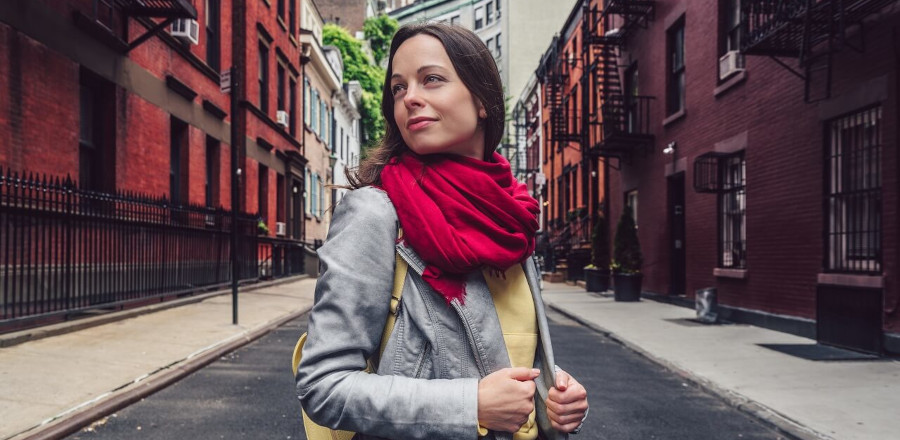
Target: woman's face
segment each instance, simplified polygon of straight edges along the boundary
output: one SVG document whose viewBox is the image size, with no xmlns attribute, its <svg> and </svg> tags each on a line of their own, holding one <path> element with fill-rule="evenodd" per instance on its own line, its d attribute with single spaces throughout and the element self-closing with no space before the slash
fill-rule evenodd
<svg viewBox="0 0 900 440">
<path fill-rule="evenodd" d="M 394 119 L 406 144 L 416 153 L 422 155 L 441 153 L 449 153 L 479 159 L 484 158 L 484 132 L 479 120 L 487 117 L 484 108 L 472 95 L 457 74 L 442 43 L 436 38 L 429 35 L 420 34 L 410 38 L 401 44 L 395 53 L 392 64 L 392 75 L 389 79 L 394 102 Z"/>
</svg>

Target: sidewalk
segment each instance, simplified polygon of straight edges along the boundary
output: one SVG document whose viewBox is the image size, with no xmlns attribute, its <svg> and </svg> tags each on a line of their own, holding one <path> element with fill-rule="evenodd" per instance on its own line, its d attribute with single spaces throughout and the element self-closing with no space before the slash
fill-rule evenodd
<svg viewBox="0 0 900 440">
<path fill-rule="evenodd" d="M 0 439 L 59 438 L 71 429 L 135 401 L 152 392 L 162 388 L 309 310 L 312 304 L 315 279 L 304 278 L 290 282 L 270 285 L 256 289 L 252 285 L 242 289 L 239 295 L 239 325 L 232 325 L 231 294 L 212 296 L 202 301 L 28 342 L 0 349 L 0 413 L 3 421 L 0 425 Z"/>
<path fill-rule="evenodd" d="M 637 303 L 617 303 L 609 296 L 589 293 L 580 287 L 545 282 L 543 296 L 547 306 L 612 337 L 632 349 L 695 382 L 740 408 L 801 439 L 861 439 L 872 440 L 897 438 L 900 402 L 900 362 L 889 359 L 861 361 L 811 361 L 762 347 L 757 344 L 816 344 L 813 340 L 748 325 L 701 325 L 689 320 L 696 317 L 694 310 L 644 299 Z"/>
</svg>

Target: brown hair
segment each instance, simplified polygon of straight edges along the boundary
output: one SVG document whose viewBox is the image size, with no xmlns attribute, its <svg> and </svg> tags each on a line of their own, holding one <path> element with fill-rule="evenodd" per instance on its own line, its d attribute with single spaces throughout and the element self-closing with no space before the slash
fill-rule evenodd
<svg viewBox="0 0 900 440">
<path fill-rule="evenodd" d="M 394 35 L 390 49 L 382 97 L 382 114 L 385 119 L 386 132 L 384 137 L 355 171 L 345 170 L 352 189 L 370 185 L 379 185 L 381 171 L 388 161 L 410 149 L 403 140 L 399 129 L 394 118 L 394 102 L 390 84 L 390 80 L 394 55 L 401 44 L 412 37 L 421 34 L 430 35 L 441 41 L 456 72 L 470 93 L 484 106 L 487 116 L 483 122 L 485 141 L 485 159 L 491 156 L 502 138 L 505 120 L 504 95 L 500 76 L 492 54 L 478 36 L 465 28 L 441 23 L 426 23 L 402 26 Z"/>
</svg>

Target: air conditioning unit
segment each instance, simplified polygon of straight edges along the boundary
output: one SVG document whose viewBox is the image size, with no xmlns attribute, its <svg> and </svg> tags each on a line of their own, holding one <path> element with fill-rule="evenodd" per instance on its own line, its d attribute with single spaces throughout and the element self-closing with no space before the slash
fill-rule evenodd
<svg viewBox="0 0 900 440">
<path fill-rule="evenodd" d="M 286 224 L 283 222 L 276 222 L 276 225 L 275 230 L 276 236 L 285 236 L 286 234 Z"/>
<path fill-rule="evenodd" d="M 744 70 L 744 57 L 739 51 L 729 51 L 719 59 L 719 76 L 720 80 L 725 78 L 737 72 Z"/>
<path fill-rule="evenodd" d="M 170 33 L 173 36 L 195 45 L 199 43 L 199 25 L 197 21 L 192 19 L 177 19 L 172 22 Z"/>
<path fill-rule="evenodd" d="M 278 110 L 276 114 L 276 122 L 286 128 L 289 126 L 289 115 L 287 111 L 282 110 Z"/>
</svg>

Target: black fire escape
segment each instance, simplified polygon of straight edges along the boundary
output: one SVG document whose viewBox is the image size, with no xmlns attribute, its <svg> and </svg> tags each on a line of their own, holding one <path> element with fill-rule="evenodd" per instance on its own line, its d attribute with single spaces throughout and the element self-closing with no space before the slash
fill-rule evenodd
<svg viewBox="0 0 900 440">
<path fill-rule="evenodd" d="M 582 22 L 586 57 L 586 66 L 582 80 L 590 94 L 586 107 L 588 112 L 585 116 L 589 135 L 587 141 L 590 153 L 596 156 L 629 161 L 637 154 L 646 154 L 654 142 L 650 124 L 650 104 L 654 97 L 637 95 L 634 90 L 624 90 L 619 71 L 618 59 L 628 37 L 636 28 L 646 28 L 649 22 L 654 19 L 654 1 L 623 0 L 606 0 L 601 10 L 595 2 L 585 2 Z"/>
<path fill-rule="evenodd" d="M 196 20 L 198 15 L 196 8 L 192 5 L 191 0 L 92 0 L 92 11 L 88 14 L 76 11 L 73 18 L 76 26 L 116 51 L 122 53 L 127 53 L 157 34 L 178 19 L 187 19 Z M 127 27 L 128 18 L 139 20 L 148 30 L 132 41 L 127 41 L 128 32 Z M 162 19 L 157 22 L 150 19 Z"/>
<path fill-rule="evenodd" d="M 864 32 L 848 33 L 853 26 L 863 26 L 863 20 L 896 0 L 741 0 L 742 34 L 741 50 L 744 54 L 768 56 L 804 81 L 804 98 L 806 102 L 814 102 L 830 98 L 831 91 L 833 55 L 846 47 L 860 52 L 864 51 Z M 777 57 L 798 58 L 799 70 L 793 68 Z"/>
</svg>

